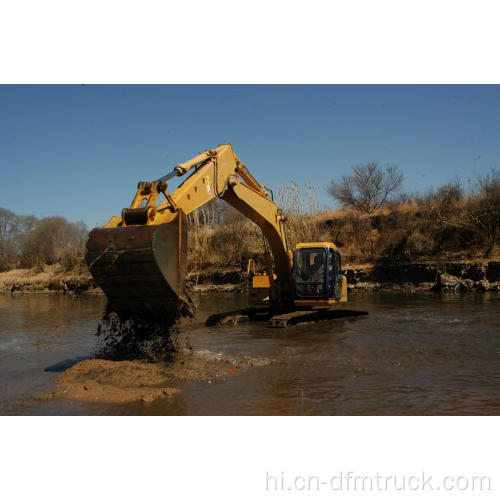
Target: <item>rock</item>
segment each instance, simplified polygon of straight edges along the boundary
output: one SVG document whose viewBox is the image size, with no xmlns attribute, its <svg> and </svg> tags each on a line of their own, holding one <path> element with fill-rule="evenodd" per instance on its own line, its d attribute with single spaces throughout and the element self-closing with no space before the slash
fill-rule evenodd
<svg viewBox="0 0 500 500">
<path fill-rule="evenodd" d="M 449 274 L 444 273 L 440 275 L 439 274 L 437 282 L 440 284 L 440 288 L 449 289 L 455 289 L 456 287 L 461 285 L 461 280 L 455 276 L 453 276 Z"/>
<path fill-rule="evenodd" d="M 489 282 L 485 280 L 482 280 L 475 284 L 474 287 L 478 292 L 487 292 L 490 286 Z"/>
<path fill-rule="evenodd" d="M 400 265 L 380 265 L 374 270 L 373 277 L 375 281 L 397 283 L 399 284 L 408 283 L 415 285 L 425 282 L 432 282 L 436 279 L 437 271 L 434 265 L 420 264 L 402 264 Z"/>
<path fill-rule="evenodd" d="M 488 264 L 486 271 L 486 279 L 490 282 L 495 282 L 500 281 L 500 262 L 490 261 Z"/>
<path fill-rule="evenodd" d="M 460 283 L 467 289 L 473 289 L 475 284 L 473 280 L 471 279 L 465 279 Z"/>
<path fill-rule="evenodd" d="M 484 279 L 486 269 L 482 264 L 478 263 L 471 264 L 466 264 L 462 272 L 462 277 L 474 281 L 479 281 Z"/>
<path fill-rule="evenodd" d="M 430 282 L 423 282 L 417 287 L 421 290 L 432 290 L 435 284 L 436 283 Z"/>
</svg>

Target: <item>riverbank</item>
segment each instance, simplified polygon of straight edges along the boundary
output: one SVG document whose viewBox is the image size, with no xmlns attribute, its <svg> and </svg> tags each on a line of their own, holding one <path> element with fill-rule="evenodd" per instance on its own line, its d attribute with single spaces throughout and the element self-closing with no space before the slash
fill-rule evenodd
<svg viewBox="0 0 500 500">
<path fill-rule="evenodd" d="M 462 291 L 500 291 L 500 260 L 482 260 L 478 261 L 404 263 L 397 264 L 353 265 L 344 267 L 349 289 L 356 290 L 374 291 L 379 289 L 408 290 L 414 289 L 436 291 L 440 289 Z M 45 266 L 41 269 L 17 269 L 0 273 L 0 293 L 52 293 L 72 295 L 87 294 L 98 294 L 102 292 L 88 272 L 64 271 L 57 265 Z M 230 268 L 226 269 L 209 269 L 202 271 L 188 273 L 187 279 L 194 292 L 205 293 L 231 292 L 244 293 L 248 285 L 247 275 L 239 268 Z"/>
<path fill-rule="evenodd" d="M 361 265 L 344 266 L 344 270 L 350 290 L 361 290 L 374 291 L 380 289 L 402 290 L 415 289 L 437 291 L 441 289 L 463 291 L 500 291 L 500 261 L 471 261 L 467 262 L 443 262 Z M 196 292 L 213 292 L 222 291 L 245 292 L 247 288 L 247 275 L 238 269 L 219 269 L 192 273 L 187 277 Z"/>
<path fill-rule="evenodd" d="M 59 265 L 54 265 L 47 265 L 40 268 L 22 269 L 15 269 L 0 273 L 0 293 L 8 293 L 12 294 L 21 293 L 49 293 L 73 295 L 77 295 L 83 293 L 103 293 L 95 284 L 93 279 L 87 271 L 76 270 L 68 271 L 63 271 Z"/>
<path fill-rule="evenodd" d="M 470 262 L 442 262 L 395 264 L 383 264 L 367 266 L 356 266 L 345 268 L 349 289 L 363 289 L 367 290 L 386 289 L 402 290 L 415 288 L 434 291 L 445 290 L 468 291 L 500 291 L 500 261 L 474 261 Z"/>
</svg>

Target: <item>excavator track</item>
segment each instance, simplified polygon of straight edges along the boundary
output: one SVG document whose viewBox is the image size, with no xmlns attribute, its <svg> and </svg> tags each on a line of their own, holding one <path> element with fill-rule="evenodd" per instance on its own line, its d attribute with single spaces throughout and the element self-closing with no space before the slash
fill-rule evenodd
<svg viewBox="0 0 500 500">
<path fill-rule="evenodd" d="M 313 323 L 324 320 L 341 319 L 346 317 L 361 316 L 369 314 L 365 311 L 336 309 L 298 310 L 292 311 L 285 308 L 262 307 L 258 308 L 254 307 L 237 310 L 224 313 L 213 314 L 205 321 L 205 326 L 230 326 L 246 322 L 266 322 L 266 328 L 283 328 L 301 323 Z"/>
</svg>

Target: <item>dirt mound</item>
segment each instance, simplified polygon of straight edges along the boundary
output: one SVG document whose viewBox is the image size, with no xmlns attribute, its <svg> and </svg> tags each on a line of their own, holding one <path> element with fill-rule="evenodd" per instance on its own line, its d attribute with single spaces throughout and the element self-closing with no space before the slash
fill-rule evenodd
<svg viewBox="0 0 500 500">
<path fill-rule="evenodd" d="M 160 366 L 149 363 L 133 361 L 125 361 L 117 362 L 98 359 L 83 361 L 68 369 L 56 379 L 57 389 L 52 396 L 61 396 L 82 401 L 91 402 L 120 403 L 139 401 L 149 402 L 159 398 L 169 397 L 181 391 L 177 389 L 168 387 L 166 378 Z"/>
<path fill-rule="evenodd" d="M 225 359 L 211 359 L 191 353 L 182 353 L 172 363 L 151 363 L 143 361 L 113 361 L 101 359 L 91 359 L 80 362 L 68 369 L 56 379 L 57 389 L 53 393 L 40 397 L 40 399 L 51 399 L 55 397 L 63 397 L 88 402 L 121 403 L 140 401 L 147 403 L 157 399 L 168 398 L 182 391 L 172 386 L 186 380 L 206 380 L 221 379 L 237 375 L 241 367 Z"/>
</svg>

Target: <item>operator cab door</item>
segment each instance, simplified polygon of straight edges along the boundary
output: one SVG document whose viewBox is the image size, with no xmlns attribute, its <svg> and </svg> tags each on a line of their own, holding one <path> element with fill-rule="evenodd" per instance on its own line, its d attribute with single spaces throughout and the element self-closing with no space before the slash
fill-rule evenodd
<svg viewBox="0 0 500 500">
<path fill-rule="evenodd" d="M 296 295 L 296 299 L 340 300 L 342 296 L 342 292 L 343 278 L 341 270 L 341 264 L 339 252 L 328 247 L 304 247 L 296 250 L 295 255 L 294 270 Z"/>
<path fill-rule="evenodd" d="M 328 261 L 328 292 L 329 298 L 336 300 L 340 300 L 342 296 L 342 290 L 343 278 L 342 274 L 341 265 L 340 253 L 336 250 L 328 249 L 329 256 Z"/>
<path fill-rule="evenodd" d="M 296 295 L 297 299 L 328 299 L 328 289 L 329 289 L 327 280 L 328 270 L 328 249 L 323 247 L 306 247 L 297 249 L 295 253 L 294 271 Z"/>
</svg>

